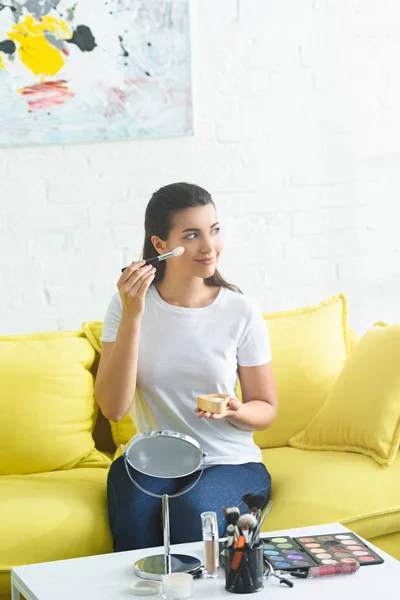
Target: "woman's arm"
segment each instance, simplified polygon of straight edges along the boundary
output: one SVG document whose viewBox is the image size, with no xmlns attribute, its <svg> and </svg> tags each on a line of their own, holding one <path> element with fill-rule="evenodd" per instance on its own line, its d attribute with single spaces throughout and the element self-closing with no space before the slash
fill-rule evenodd
<svg viewBox="0 0 400 600">
<path fill-rule="evenodd" d="M 95 398 L 104 416 L 108 419 L 114 421 L 120 421 L 129 411 L 132 404 L 136 387 L 140 329 L 141 319 L 144 312 L 146 292 L 154 278 L 155 268 L 150 265 L 144 267 L 145 261 L 133 262 L 124 270 L 117 283 L 122 309 L 122 315 L 111 314 L 114 312 L 107 312 L 103 330 L 107 330 L 112 322 L 111 330 L 114 337 L 116 329 L 115 341 L 103 342 L 102 353 L 95 385 Z"/>
<path fill-rule="evenodd" d="M 271 362 L 262 365 L 253 367 L 238 367 L 239 377 L 242 393 L 242 404 L 237 398 L 230 398 L 227 409 L 223 414 L 214 414 L 196 409 L 199 418 L 226 419 L 238 428 L 252 431 L 263 430 L 270 426 L 276 417 L 278 404 L 275 381 Z"/>
<path fill-rule="evenodd" d="M 103 342 L 102 352 L 95 384 L 95 394 L 96 400 L 104 416 L 108 419 L 116 422 L 122 419 L 130 410 L 134 396 L 136 386 L 138 353 L 140 326 L 140 319 L 129 319 L 122 316 L 115 342 Z"/>
<path fill-rule="evenodd" d="M 272 424 L 276 417 L 277 413 L 278 403 L 275 380 L 271 362 L 263 365 L 252 367 L 238 367 L 239 377 L 242 393 L 242 404 L 236 399 L 232 399 L 227 407 L 230 414 L 225 417 L 233 424 L 239 428 L 249 430 L 264 430 Z"/>
</svg>

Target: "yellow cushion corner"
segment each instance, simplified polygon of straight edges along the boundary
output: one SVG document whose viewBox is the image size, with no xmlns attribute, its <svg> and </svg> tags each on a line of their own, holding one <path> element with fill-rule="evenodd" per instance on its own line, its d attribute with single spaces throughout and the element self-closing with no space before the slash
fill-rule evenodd
<svg viewBox="0 0 400 600">
<path fill-rule="evenodd" d="M 86 337 L 92 345 L 95 350 L 98 354 L 101 354 L 102 348 L 101 336 L 102 332 L 103 322 L 99 321 L 92 321 L 88 322 L 82 322 L 82 329 Z"/>
<path fill-rule="evenodd" d="M 358 332 L 349 327 L 348 331 L 349 351 L 349 355 L 351 355 L 354 351 L 358 344 L 361 338 L 361 337 Z"/>
<path fill-rule="evenodd" d="M 0 475 L 19 474 L 29 474 L 71 468 L 85 461 L 96 452 L 92 434 L 97 414 L 93 391 L 93 378 L 89 370 L 95 357 L 94 350 L 81 332 L 67 331 L 7 336 L 0 336 L 0 455 L 2 459 L 0 465 Z"/>
<path fill-rule="evenodd" d="M 343 293 L 314 305 L 294 310 L 276 312 L 264 315 L 270 336 L 273 365 L 278 395 L 278 415 L 271 427 L 261 432 L 255 432 L 254 439 L 261 448 L 286 446 L 291 437 L 306 427 L 321 408 L 327 397 L 350 352 L 348 325 L 348 309 L 347 298 Z"/>
<path fill-rule="evenodd" d="M 118 422 L 110 421 L 111 429 L 113 440 L 117 447 L 117 449 L 122 445 L 127 444 L 132 437 L 136 434 L 136 430 L 130 415 L 129 413 Z"/>
<path fill-rule="evenodd" d="M 330 450 L 356 452 L 369 456 L 382 466 L 389 466 L 397 454 L 400 442 L 400 325 L 383 326 L 377 325 L 365 333 L 354 352 L 349 358 L 333 387 L 324 405 L 305 430 L 289 439 L 290 446 L 306 450 Z"/>
</svg>

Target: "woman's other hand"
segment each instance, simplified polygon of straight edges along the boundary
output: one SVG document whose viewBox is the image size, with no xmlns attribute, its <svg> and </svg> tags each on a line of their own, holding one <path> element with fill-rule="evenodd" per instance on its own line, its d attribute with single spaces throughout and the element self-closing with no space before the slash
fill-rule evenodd
<svg viewBox="0 0 400 600">
<path fill-rule="evenodd" d="M 232 397 L 228 397 L 228 401 L 226 410 L 222 414 L 203 411 L 198 408 L 194 409 L 197 414 L 198 418 L 216 419 L 216 420 L 234 416 L 241 407 L 242 403 L 236 398 Z"/>
</svg>

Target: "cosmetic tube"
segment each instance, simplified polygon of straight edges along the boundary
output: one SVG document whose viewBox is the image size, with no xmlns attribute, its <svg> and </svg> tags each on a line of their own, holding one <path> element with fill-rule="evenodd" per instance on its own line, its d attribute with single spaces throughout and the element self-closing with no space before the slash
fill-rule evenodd
<svg viewBox="0 0 400 600">
<path fill-rule="evenodd" d="M 355 563 L 346 564 L 328 565 L 315 567 L 311 567 L 301 572 L 301 568 L 298 572 L 292 571 L 291 575 L 300 578 L 318 578 L 322 577 L 339 575 L 350 574 L 356 573 L 360 567 L 359 563 L 355 562 Z"/>
<path fill-rule="evenodd" d="M 219 539 L 217 515 L 216 512 L 201 512 L 204 557 L 203 559 L 204 567 L 203 577 L 208 578 L 215 578 L 218 576 L 219 562 Z"/>
</svg>

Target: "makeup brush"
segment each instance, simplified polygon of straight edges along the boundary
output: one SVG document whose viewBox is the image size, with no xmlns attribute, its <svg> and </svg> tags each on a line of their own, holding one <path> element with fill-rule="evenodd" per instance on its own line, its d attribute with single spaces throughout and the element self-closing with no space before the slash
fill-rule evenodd
<svg viewBox="0 0 400 600">
<path fill-rule="evenodd" d="M 257 527 L 257 521 L 256 517 L 252 514 L 245 514 L 240 516 L 238 521 L 238 525 L 245 539 L 247 545 L 249 545 L 253 533 Z"/>
<path fill-rule="evenodd" d="M 230 524 L 227 528 L 227 544 L 229 547 L 233 546 L 235 535 L 235 529 L 234 525 Z"/>
<path fill-rule="evenodd" d="M 250 493 L 243 495 L 242 500 L 253 514 L 259 519 L 261 513 L 264 509 L 267 504 L 269 498 L 263 494 L 257 494 Z"/>
<path fill-rule="evenodd" d="M 265 510 L 261 519 L 258 523 L 257 527 L 252 537 L 252 540 L 250 545 L 251 549 L 259 540 L 259 533 L 264 522 L 266 517 L 270 510 L 272 505 L 272 501 L 271 500 L 268 504 L 267 508 Z"/>
<path fill-rule="evenodd" d="M 237 525 L 240 516 L 240 512 L 238 507 L 234 507 L 226 508 L 223 505 L 222 509 L 223 508 L 224 515 L 228 525 L 232 524 L 234 526 L 235 530 L 235 537 L 236 541 L 239 536 L 239 529 Z"/>
<path fill-rule="evenodd" d="M 232 525 L 236 526 L 240 516 L 240 512 L 238 507 L 229 507 L 227 508 L 223 507 L 223 511 L 228 525 L 232 524 Z"/>
<path fill-rule="evenodd" d="M 247 567 L 247 558 L 244 552 L 246 543 L 243 535 L 240 535 L 232 555 L 231 561 L 230 568 L 226 578 L 226 589 L 230 590 L 234 587 L 236 582 L 243 571 L 244 567 Z M 250 574 L 247 572 L 248 576 Z"/>
<path fill-rule="evenodd" d="M 176 257 L 180 256 L 184 253 L 185 249 L 185 248 L 180 246 L 171 251 L 164 254 L 155 256 L 148 259 L 145 262 L 144 266 L 151 264 L 157 263 L 172 257 Z M 121 273 L 122 272 L 128 267 L 125 267 L 121 269 Z"/>
</svg>

